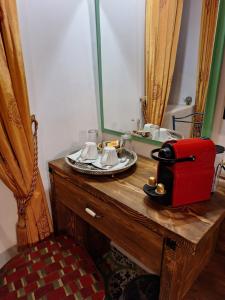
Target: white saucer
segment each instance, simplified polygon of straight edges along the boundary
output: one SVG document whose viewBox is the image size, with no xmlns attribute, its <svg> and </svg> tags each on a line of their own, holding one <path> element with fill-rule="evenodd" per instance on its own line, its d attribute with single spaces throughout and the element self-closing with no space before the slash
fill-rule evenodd
<svg viewBox="0 0 225 300">
<path fill-rule="evenodd" d="M 114 171 L 119 170 L 125 167 L 128 162 L 129 162 L 129 158 L 128 157 L 125 161 L 121 162 L 120 163 L 121 159 L 119 159 L 119 161 L 116 165 L 112 166 L 110 166 L 102 165 L 101 160 L 101 155 L 99 155 L 97 159 L 93 162 L 92 161 L 92 165 L 100 169 L 105 170 L 109 170 Z"/>
<path fill-rule="evenodd" d="M 81 155 L 81 150 L 80 150 L 76 152 L 67 156 L 67 158 L 68 158 L 76 162 L 78 162 L 86 164 L 90 164 L 96 161 L 99 158 L 95 159 L 82 159 L 80 155 Z"/>
</svg>

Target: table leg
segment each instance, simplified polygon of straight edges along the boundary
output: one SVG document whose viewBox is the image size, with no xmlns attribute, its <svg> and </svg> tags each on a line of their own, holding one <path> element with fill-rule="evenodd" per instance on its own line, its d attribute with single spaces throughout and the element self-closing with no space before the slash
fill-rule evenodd
<svg viewBox="0 0 225 300">
<path fill-rule="evenodd" d="M 169 238 L 165 238 L 164 242 L 162 262 L 160 282 L 160 300 L 181 300 L 185 295 L 206 265 L 209 261 L 211 257 L 214 252 L 218 234 L 218 226 L 207 233 L 207 236 L 202 240 L 197 249 L 193 249 L 189 244 L 185 243 L 185 241 L 179 241 L 173 240 Z"/>
<path fill-rule="evenodd" d="M 180 293 L 181 295 L 180 280 L 180 274 L 182 262 L 181 259 L 182 254 L 177 247 L 176 241 L 168 239 L 165 239 L 164 243 L 163 252 L 162 267 L 160 281 L 160 295 L 159 299 L 162 300 L 178 300 L 182 299 Z"/>
</svg>

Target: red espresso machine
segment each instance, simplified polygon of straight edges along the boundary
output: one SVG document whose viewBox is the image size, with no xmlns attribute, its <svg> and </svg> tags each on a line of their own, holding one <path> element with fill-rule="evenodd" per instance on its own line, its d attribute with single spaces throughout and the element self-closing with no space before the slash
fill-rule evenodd
<svg viewBox="0 0 225 300">
<path fill-rule="evenodd" d="M 201 201 L 207 200 L 210 198 L 214 173 L 214 165 L 216 150 L 214 143 L 210 139 L 196 138 L 191 138 L 189 139 L 175 140 L 164 143 L 161 148 L 152 150 L 151 154 L 152 158 L 158 161 L 157 178 L 151 177 L 149 183 L 144 186 L 144 191 L 153 201 L 166 206 L 176 207 Z"/>
</svg>

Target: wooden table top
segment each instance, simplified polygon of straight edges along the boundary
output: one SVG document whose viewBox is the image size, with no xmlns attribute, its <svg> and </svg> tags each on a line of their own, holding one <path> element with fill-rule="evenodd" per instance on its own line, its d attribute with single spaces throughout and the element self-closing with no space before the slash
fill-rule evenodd
<svg viewBox="0 0 225 300">
<path fill-rule="evenodd" d="M 48 165 L 58 173 L 93 194 L 106 201 L 109 201 L 130 214 L 139 221 L 146 225 L 150 224 L 150 228 L 157 228 L 161 234 L 173 234 L 196 246 L 210 229 L 215 225 L 222 221 L 225 217 L 225 186 L 224 181 L 221 181 L 218 191 L 214 193 L 209 201 L 193 204 L 182 208 L 170 209 L 152 203 L 143 191 L 143 185 L 146 183 L 149 176 L 155 175 L 157 166 L 155 161 L 139 156 L 136 166 L 125 172 L 117 175 L 113 178 L 111 177 L 89 176 L 78 173 L 65 163 L 63 158 L 52 161 Z M 185 186 L 184 191 L 185 194 Z"/>
</svg>

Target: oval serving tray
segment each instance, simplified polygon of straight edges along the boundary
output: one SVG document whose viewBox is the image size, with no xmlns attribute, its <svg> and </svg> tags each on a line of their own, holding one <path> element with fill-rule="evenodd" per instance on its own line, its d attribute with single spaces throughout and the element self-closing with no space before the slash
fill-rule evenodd
<svg viewBox="0 0 225 300">
<path fill-rule="evenodd" d="M 133 151 L 126 149 L 122 148 L 124 149 L 119 150 L 119 154 L 120 158 L 125 156 L 129 160 L 125 166 L 124 166 L 120 169 L 113 170 L 109 169 L 101 169 L 96 167 L 91 164 L 86 164 L 79 162 L 74 161 L 71 159 L 67 157 L 65 157 L 65 162 L 71 167 L 78 172 L 81 173 L 85 174 L 102 176 L 105 175 L 112 175 L 117 174 L 123 172 L 127 170 L 135 164 L 137 160 L 137 154 Z"/>
</svg>

